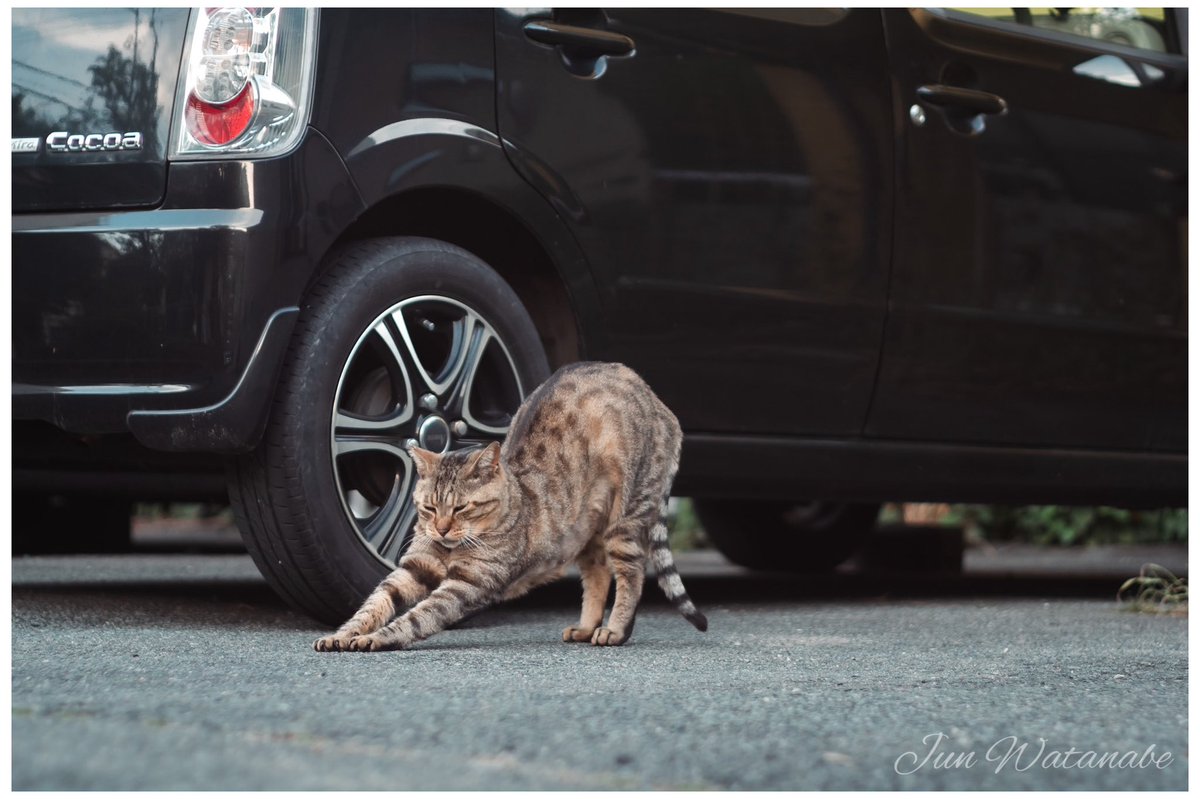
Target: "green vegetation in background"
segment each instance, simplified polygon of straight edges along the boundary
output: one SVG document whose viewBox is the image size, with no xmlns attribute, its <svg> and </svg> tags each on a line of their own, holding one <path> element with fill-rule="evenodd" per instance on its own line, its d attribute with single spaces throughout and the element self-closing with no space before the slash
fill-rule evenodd
<svg viewBox="0 0 1200 799">
<path fill-rule="evenodd" d="M 951 505 L 949 514 L 939 521 L 940 525 L 961 526 L 965 529 L 968 543 L 1008 541 L 1050 546 L 1068 546 L 1098 544 L 1186 543 L 1188 539 L 1188 517 L 1186 509 L 1131 510 L 1105 507 Z M 709 544 L 689 499 L 674 499 L 670 523 L 670 544 L 675 551 L 709 548 Z M 899 505 L 886 505 L 880 516 L 880 524 L 901 524 Z"/>
<path fill-rule="evenodd" d="M 1130 510 L 1110 507 L 951 505 L 949 514 L 939 521 L 941 525 L 961 526 L 966 530 L 968 543 L 983 541 L 1010 541 L 1041 545 L 1064 546 L 1098 544 L 1186 543 L 1188 526 L 1187 509 Z M 889 509 L 892 516 L 881 515 L 881 523 L 900 523 L 898 511 Z"/>
<path fill-rule="evenodd" d="M 709 548 L 709 544 L 694 509 L 692 501 L 686 498 L 674 498 L 672 502 L 672 508 L 668 519 L 669 531 L 669 542 L 673 551 L 684 551 Z"/>
<path fill-rule="evenodd" d="M 1123 608 L 1133 612 L 1154 613 L 1172 615 L 1188 615 L 1188 589 L 1187 578 L 1179 578 L 1162 566 L 1155 564 L 1145 564 L 1142 568 L 1139 576 L 1127 580 L 1118 591 L 1117 599 Z"/>
<path fill-rule="evenodd" d="M 207 503 L 139 502 L 134 505 L 133 516 L 144 519 L 201 520 L 211 520 L 218 517 L 230 525 L 234 525 L 232 510 L 227 505 Z"/>
</svg>

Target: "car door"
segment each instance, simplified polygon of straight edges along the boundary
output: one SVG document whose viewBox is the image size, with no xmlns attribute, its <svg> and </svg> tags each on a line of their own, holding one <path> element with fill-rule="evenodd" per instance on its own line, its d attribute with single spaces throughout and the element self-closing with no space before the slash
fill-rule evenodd
<svg viewBox="0 0 1200 799">
<path fill-rule="evenodd" d="M 868 435 L 888 438 L 1075 448 L 1184 451 L 1186 427 L 1186 266 L 1187 64 L 1171 9 L 978 9 L 885 11 L 898 129 L 896 238 L 890 309 L 879 381 L 867 427 Z"/>
<path fill-rule="evenodd" d="M 507 154 L 518 171 L 552 203 L 587 255 L 603 307 L 603 329 L 584 331 L 589 357 L 623 361 L 637 369 L 692 431 L 851 434 L 861 432 L 876 370 L 884 314 L 891 229 L 892 134 L 882 22 L 878 11 L 816 9 L 749 11 L 612 9 L 496 12 L 498 124 Z"/>
</svg>

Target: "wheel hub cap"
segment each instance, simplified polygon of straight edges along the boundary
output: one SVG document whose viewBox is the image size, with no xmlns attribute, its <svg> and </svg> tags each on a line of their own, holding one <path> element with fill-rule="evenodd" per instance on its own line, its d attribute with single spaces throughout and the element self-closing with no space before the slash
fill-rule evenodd
<svg viewBox="0 0 1200 799">
<path fill-rule="evenodd" d="M 440 416 L 429 416 L 423 420 L 418 428 L 417 442 L 423 448 L 440 454 L 449 450 L 452 442 L 450 427 Z"/>
</svg>

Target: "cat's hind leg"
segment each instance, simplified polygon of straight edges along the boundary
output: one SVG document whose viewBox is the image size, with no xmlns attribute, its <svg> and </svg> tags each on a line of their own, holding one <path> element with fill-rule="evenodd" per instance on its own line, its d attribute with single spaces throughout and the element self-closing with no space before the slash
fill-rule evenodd
<svg viewBox="0 0 1200 799">
<path fill-rule="evenodd" d="M 644 583 L 647 551 L 643 540 L 645 524 L 636 520 L 624 519 L 606 530 L 604 536 L 604 549 L 616 583 L 614 604 L 607 625 L 594 630 L 591 639 L 592 645 L 605 646 L 617 646 L 626 642 L 631 635 Z"/>
<path fill-rule="evenodd" d="M 333 634 L 317 639 L 312 646 L 318 651 L 339 651 L 347 649 L 351 640 L 384 627 L 404 608 L 415 605 L 430 594 L 445 577 L 445 569 L 436 561 L 426 557 L 412 556 L 402 560 L 399 567 L 387 576 L 366 599 L 360 609 Z"/>
<path fill-rule="evenodd" d="M 569 626 L 563 630 L 562 637 L 563 642 L 586 642 L 590 641 L 596 628 L 601 625 L 612 576 L 608 566 L 602 540 L 598 536 L 590 541 L 576 561 L 580 571 L 583 590 L 583 602 L 579 623 L 575 626 Z"/>
</svg>

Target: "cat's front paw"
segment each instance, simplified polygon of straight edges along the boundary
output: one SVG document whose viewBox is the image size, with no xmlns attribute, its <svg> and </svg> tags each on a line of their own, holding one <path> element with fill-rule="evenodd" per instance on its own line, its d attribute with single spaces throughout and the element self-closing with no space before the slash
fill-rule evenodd
<svg viewBox="0 0 1200 799">
<path fill-rule="evenodd" d="M 370 635 L 359 635 L 351 638 L 343 643 L 343 649 L 347 651 L 356 651 L 363 652 L 380 650 L 382 647 L 377 639 Z"/>
<path fill-rule="evenodd" d="M 316 651 L 323 652 L 342 651 L 350 639 L 347 637 L 336 634 L 331 635 L 319 638 L 313 643 L 313 647 Z"/>
<path fill-rule="evenodd" d="M 343 643 L 343 649 L 347 651 L 373 652 L 378 651 L 398 650 L 408 647 L 409 641 L 402 639 L 382 639 L 374 635 L 363 635 L 351 638 L 348 642 Z"/>
<path fill-rule="evenodd" d="M 562 635 L 563 642 L 586 642 L 590 641 L 595 630 L 595 627 L 583 627 L 569 626 L 564 629 Z"/>
<path fill-rule="evenodd" d="M 628 636 L 623 633 L 619 633 L 606 627 L 600 627 L 595 630 L 591 637 L 591 643 L 595 646 L 620 646 L 627 640 Z"/>
</svg>

